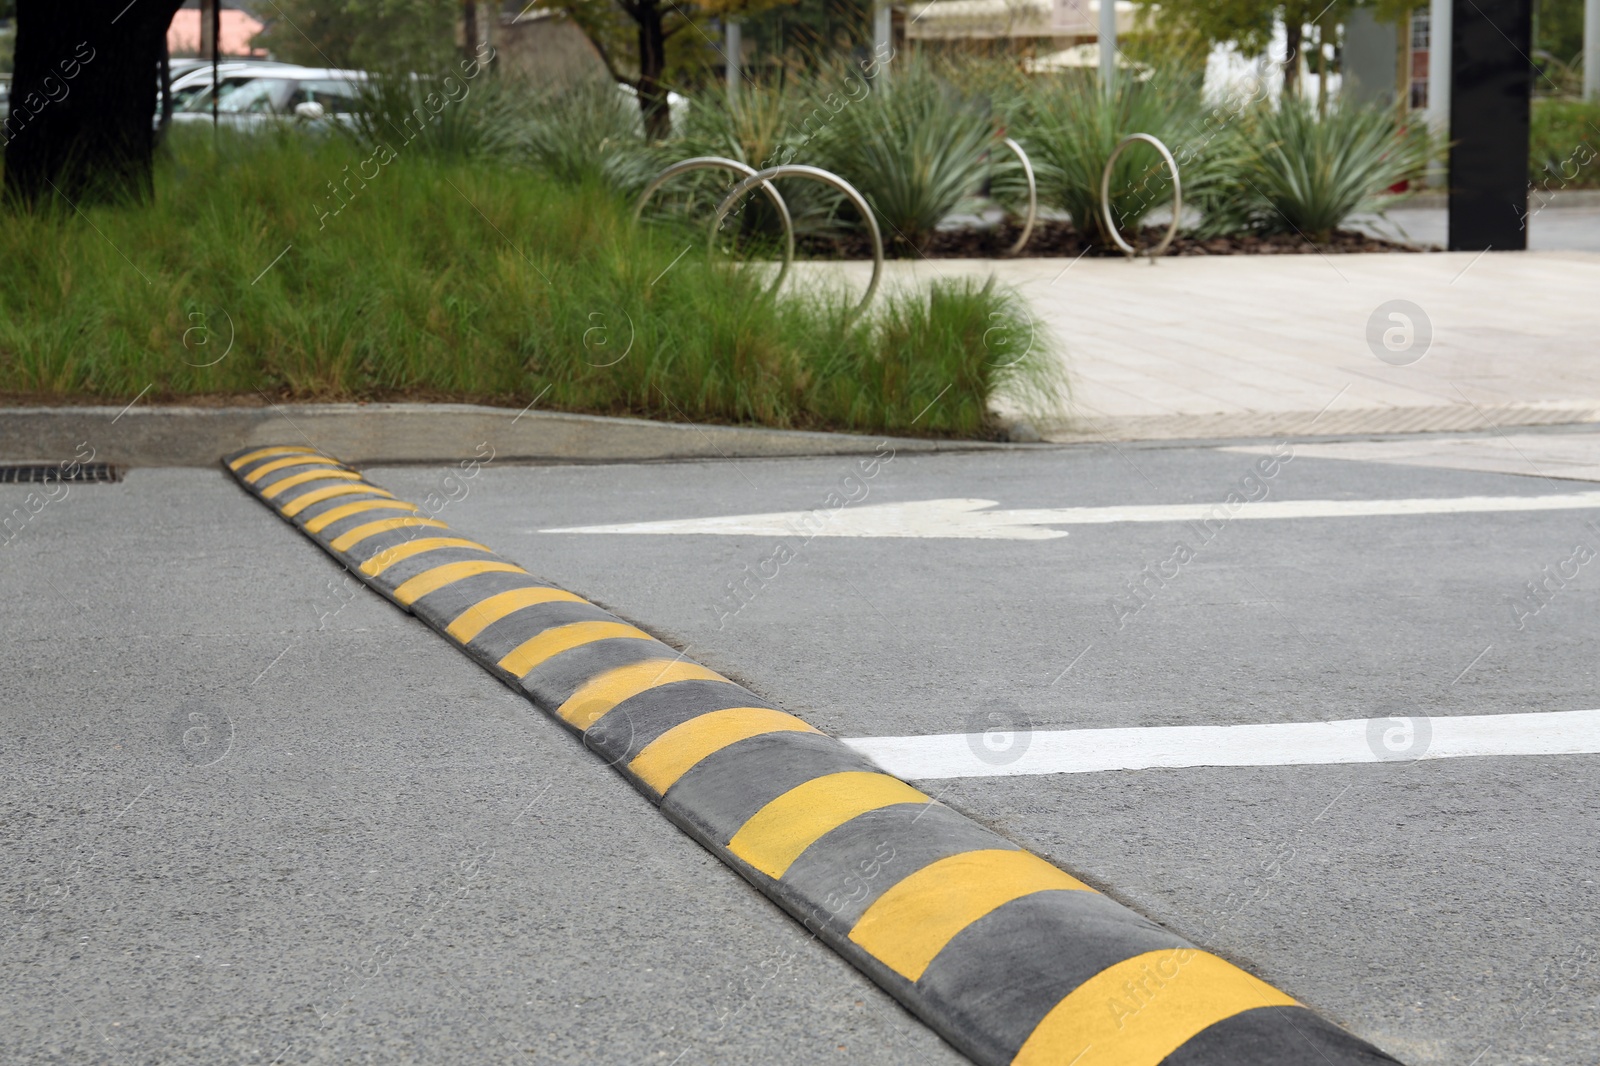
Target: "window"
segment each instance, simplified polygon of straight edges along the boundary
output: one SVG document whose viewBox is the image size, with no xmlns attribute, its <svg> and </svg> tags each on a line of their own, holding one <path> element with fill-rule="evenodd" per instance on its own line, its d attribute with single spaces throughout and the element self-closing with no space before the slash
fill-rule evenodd
<svg viewBox="0 0 1600 1066">
<path fill-rule="evenodd" d="M 282 79 L 239 76 L 223 79 L 218 94 L 217 111 L 227 114 L 255 114 L 276 112 L 278 101 L 283 100 L 290 92 L 290 83 Z M 207 86 L 193 95 L 180 108 L 185 111 L 209 113 L 212 107 L 212 93 Z"/>
<path fill-rule="evenodd" d="M 289 109 L 298 103 L 311 102 L 318 103 L 330 114 L 355 113 L 366 110 L 361 105 L 360 84 L 347 80 L 298 81 Z"/>
</svg>

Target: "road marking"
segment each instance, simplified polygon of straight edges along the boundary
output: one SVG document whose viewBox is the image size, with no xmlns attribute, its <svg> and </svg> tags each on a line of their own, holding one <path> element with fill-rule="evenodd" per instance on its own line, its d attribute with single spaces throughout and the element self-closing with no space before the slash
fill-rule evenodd
<svg viewBox="0 0 1600 1066">
<path fill-rule="evenodd" d="M 773 537 L 954 538 L 1038 540 L 1066 537 L 1067 531 L 1041 527 L 1068 525 L 1207 522 L 1526 512 L 1600 508 L 1600 490 L 1559 495 L 1489 496 L 1371 500 L 1294 500 L 1028 509 L 987 510 L 997 506 L 997 501 L 972 498 L 941 499 L 803 512 L 784 512 L 547 529 L 529 532 L 579 534 L 677 535 L 716 535 Z"/>
<path fill-rule="evenodd" d="M 984 747 L 985 734 L 949 734 L 845 739 L 845 743 L 897 776 L 913 780 L 948 778 L 1082 773 L 1159 768 L 1307 765 L 1473 757 L 1600 754 L 1600 709 L 1491 715 L 1361 719 L 1320 722 L 1248 725 L 1104 728 L 1034 731 L 1014 738 L 1009 750 L 1021 752 L 1013 761 L 1002 761 Z M 1409 739 L 1387 751 L 1384 738 L 1392 731 L 1410 729 Z"/>
</svg>

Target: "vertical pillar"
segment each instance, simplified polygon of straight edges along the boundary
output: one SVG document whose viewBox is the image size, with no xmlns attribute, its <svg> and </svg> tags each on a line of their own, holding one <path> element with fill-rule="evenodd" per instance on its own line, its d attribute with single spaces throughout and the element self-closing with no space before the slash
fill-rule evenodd
<svg viewBox="0 0 1600 1066">
<path fill-rule="evenodd" d="M 1533 0 L 1457 0 L 1453 15 L 1453 47 L 1445 54 L 1451 56 L 1451 137 L 1449 181 L 1449 250 L 1517 250 L 1525 248 L 1532 69 L 1530 62 Z"/>
<path fill-rule="evenodd" d="M 723 50 L 724 54 L 726 87 L 729 103 L 737 103 L 740 80 L 742 76 L 741 65 L 741 53 L 742 41 L 741 26 L 739 22 L 729 19 L 725 22 L 725 41 Z"/>
<path fill-rule="evenodd" d="M 1583 95 L 1586 100 L 1600 100 L 1600 0 L 1585 0 L 1584 17 L 1583 82 Z"/>
<path fill-rule="evenodd" d="M 891 10 L 888 0 L 876 0 L 873 11 L 873 60 L 877 65 L 877 78 L 887 80 L 888 58 L 892 53 L 892 33 Z"/>
<path fill-rule="evenodd" d="M 1099 0 L 1098 35 L 1099 73 L 1102 89 L 1109 95 L 1114 89 L 1116 71 L 1117 39 L 1115 0 Z"/>
<path fill-rule="evenodd" d="M 1450 137 L 1452 54 L 1454 36 L 1453 27 L 1453 0 L 1430 0 L 1429 13 L 1429 53 L 1427 118 L 1431 129 L 1440 144 L 1447 143 Z M 1447 177 L 1443 165 L 1436 165 L 1429 170 L 1429 185 L 1442 185 Z"/>
</svg>

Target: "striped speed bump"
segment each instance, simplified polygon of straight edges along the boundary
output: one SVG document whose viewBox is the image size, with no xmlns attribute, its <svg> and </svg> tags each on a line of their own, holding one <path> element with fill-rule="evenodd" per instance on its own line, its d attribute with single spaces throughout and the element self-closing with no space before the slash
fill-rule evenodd
<svg viewBox="0 0 1600 1066">
<path fill-rule="evenodd" d="M 577 734 L 679 825 L 973 1059 L 982 1064 L 1069 1064 L 1077 1066 L 1240 1066 L 1314 1063 L 1341 1066 L 1396 1062 L 1250 974 L 1196 947 L 880 769 L 861 754 L 574 594 L 551 586 L 312 449 L 288 446 L 250 449 L 224 461 L 237 481 L 378 592 L 411 612 Z"/>
</svg>

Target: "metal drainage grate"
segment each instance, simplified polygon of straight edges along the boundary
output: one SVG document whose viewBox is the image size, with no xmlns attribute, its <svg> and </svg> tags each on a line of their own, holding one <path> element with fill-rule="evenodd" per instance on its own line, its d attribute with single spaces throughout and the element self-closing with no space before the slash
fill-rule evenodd
<svg viewBox="0 0 1600 1066">
<path fill-rule="evenodd" d="M 55 464 L 0 464 L 0 484 L 17 483 L 43 483 L 61 481 L 113 483 L 122 481 L 121 471 L 115 466 L 107 463 L 75 463 L 66 462 Z"/>
</svg>

